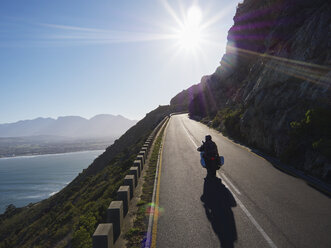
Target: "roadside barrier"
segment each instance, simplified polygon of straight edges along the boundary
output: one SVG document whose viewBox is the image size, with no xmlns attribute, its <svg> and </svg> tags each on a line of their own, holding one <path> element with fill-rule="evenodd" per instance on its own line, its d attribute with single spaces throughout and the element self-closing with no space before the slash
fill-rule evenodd
<svg viewBox="0 0 331 248">
<path fill-rule="evenodd" d="M 123 201 L 112 201 L 110 204 L 110 205 L 107 210 L 107 223 L 111 223 L 113 227 L 113 242 L 116 241 L 120 234 L 121 228 L 123 225 L 123 216 L 124 218 L 123 209 Z"/>
<path fill-rule="evenodd" d="M 145 142 L 137 156 L 136 160 L 133 163 L 133 165 L 124 179 L 124 185 L 119 187 L 117 194 L 117 200 L 112 201 L 109 206 L 107 210 L 107 218 L 106 223 L 102 223 L 98 225 L 92 237 L 93 248 L 112 248 L 119 237 L 123 226 L 124 219 L 127 214 L 129 210 L 129 204 L 134 195 L 135 189 L 138 184 L 138 181 L 142 174 L 144 166 L 154 140 L 156 136 L 163 124 L 167 121 L 168 117 L 165 117 L 157 126 L 148 137 Z"/>
<path fill-rule="evenodd" d="M 138 167 L 140 171 L 140 173 L 143 169 L 143 168 L 142 164 L 140 160 L 135 160 L 133 164 L 134 167 Z"/>
<path fill-rule="evenodd" d="M 134 175 L 126 175 L 124 179 L 124 185 L 125 185 L 130 187 L 130 199 L 134 198 L 133 197 L 133 194 L 135 186 L 135 179 Z"/>
<path fill-rule="evenodd" d="M 93 235 L 93 247 L 113 247 L 113 224 L 99 224 L 94 234 Z"/>
<path fill-rule="evenodd" d="M 137 187 L 138 183 L 139 175 L 138 171 L 138 167 L 131 167 L 128 173 L 129 175 L 133 175 L 135 179 L 135 187 Z"/>
</svg>

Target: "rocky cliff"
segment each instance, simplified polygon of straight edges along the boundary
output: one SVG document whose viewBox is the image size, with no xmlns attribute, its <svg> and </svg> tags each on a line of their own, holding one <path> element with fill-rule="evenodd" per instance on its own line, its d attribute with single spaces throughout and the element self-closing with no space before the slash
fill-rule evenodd
<svg viewBox="0 0 331 248">
<path fill-rule="evenodd" d="M 331 182 L 331 28 L 331 2 L 324 0 L 246 0 L 238 5 L 232 28 L 229 30 L 227 48 L 220 65 L 212 75 L 204 76 L 202 82 L 179 94 L 171 100 L 171 104 L 180 110 L 187 109 L 193 118 L 197 118 L 226 133 L 230 136 L 244 142 L 249 145 L 279 158 L 289 164 L 307 173 Z"/>
</svg>

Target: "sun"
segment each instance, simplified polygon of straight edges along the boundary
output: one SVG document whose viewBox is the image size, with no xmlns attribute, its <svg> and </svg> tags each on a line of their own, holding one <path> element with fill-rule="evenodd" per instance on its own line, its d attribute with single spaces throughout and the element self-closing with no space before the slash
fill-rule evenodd
<svg viewBox="0 0 331 248">
<path fill-rule="evenodd" d="M 181 27 L 178 31 L 178 37 L 177 37 L 180 47 L 187 50 L 195 50 L 200 47 L 199 46 L 201 42 L 202 38 L 201 25 L 200 27 L 202 17 L 202 13 L 199 7 L 197 6 L 191 6 L 188 10 L 184 21 L 181 26 Z"/>
<path fill-rule="evenodd" d="M 206 51 L 210 51 L 212 47 L 219 49 L 220 45 L 225 46 L 223 34 L 221 34 L 213 29 L 214 24 L 224 19 L 227 14 L 237 5 L 237 1 L 229 1 L 232 3 L 224 6 L 221 11 L 213 14 L 214 10 L 211 5 L 200 5 L 204 8 L 200 8 L 197 0 L 193 0 L 190 6 L 182 3 L 185 1 L 178 1 L 177 9 L 172 7 L 169 0 L 160 0 L 164 8 L 171 18 L 166 22 L 170 22 L 166 24 L 160 23 L 160 27 L 164 28 L 164 33 L 162 32 L 154 38 L 157 40 L 171 40 L 171 49 L 175 51 L 174 57 L 180 55 L 184 54 L 191 58 L 198 59 L 206 59 Z"/>
</svg>

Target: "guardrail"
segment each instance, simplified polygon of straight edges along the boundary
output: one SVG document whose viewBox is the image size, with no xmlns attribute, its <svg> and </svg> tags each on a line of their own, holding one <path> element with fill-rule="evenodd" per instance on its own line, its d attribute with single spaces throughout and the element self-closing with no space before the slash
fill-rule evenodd
<svg viewBox="0 0 331 248">
<path fill-rule="evenodd" d="M 169 117 L 165 117 L 154 129 L 145 142 L 133 163 L 133 165 L 124 179 L 124 185 L 119 187 L 117 194 L 117 200 L 112 201 L 109 206 L 107 210 L 107 218 L 106 223 L 102 223 L 98 225 L 92 237 L 93 248 L 112 248 L 119 237 L 123 226 L 124 219 L 127 214 L 129 210 L 129 204 L 133 196 L 140 177 L 144 168 L 145 163 L 156 135 L 160 129 Z"/>
</svg>

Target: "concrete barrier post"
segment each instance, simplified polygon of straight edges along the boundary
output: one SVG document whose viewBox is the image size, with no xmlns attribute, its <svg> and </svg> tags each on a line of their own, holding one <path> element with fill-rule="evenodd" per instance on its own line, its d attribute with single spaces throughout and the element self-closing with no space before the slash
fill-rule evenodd
<svg viewBox="0 0 331 248">
<path fill-rule="evenodd" d="M 145 152 L 145 156 L 147 160 L 148 153 L 148 151 L 147 147 L 144 146 L 141 148 L 142 149 L 140 150 Z"/>
<path fill-rule="evenodd" d="M 135 164 L 136 159 L 133 164 L 133 167 L 137 167 L 138 171 L 138 177 L 139 179 L 142 173 L 140 164 L 136 163 Z"/>
<path fill-rule="evenodd" d="M 109 206 L 107 210 L 107 223 L 112 223 L 113 225 L 113 234 L 114 242 L 117 240 L 120 235 L 122 226 L 123 226 L 123 201 L 112 201 Z"/>
<path fill-rule="evenodd" d="M 140 160 L 142 165 L 146 164 L 145 163 L 144 157 L 142 155 L 138 155 L 136 159 L 136 160 Z"/>
<path fill-rule="evenodd" d="M 123 201 L 123 214 L 125 217 L 128 211 L 128 209 L 130 198 L 130 187 L 128 186 L 120 186 L 119 190 L 117 192 L 117 200 L 122 201 Z"/>
<path fill-rule="evenodd" d="M 129 175 L 134 175 L 135 179 L 135 188 L 137 186 L 138 182 L 138 167 L 131 167 L 129 171 Z"/>
<path fill-rule="evenodd" d="M 144 167 L 143 158 L 140 156 L 142 155 L 138 155 L 135 161 L 139 161 L 140 163 L 141 169 L 142 171 Z"/>
<path fill-rule="evenodd" d="M 136 165 L 138 166 L 135 166 L 133 163 L 133 167 L 136 167 L 137 167 L 138 171 L 137 170 L 138 174 L 138 179 L 139 179 L 142 173 L 141 174 L 141 170 L 140 166 Z"/>
<path fill-rule="evenodd" d="M 108 224 L 99 224 L 96 230 L 93 235 L 92 240 L 92 247 L 95 248 L 112 248 L 114 240 L 113 239 L 113 225 L 110 223 L 106 223 Z"/>
<path fill-rule="evenodd" d="M 134 167 L 138 167 L 140 171 L 140 175 L 141 174 L 143 169 L 142 166 L 141 161 L 139 160 L 135 160 L 133 164 Z"/>
<path fill-rule="evenodd" d="M 149 153 L 149 149 L 148 145 L 144 144 L 142 147 L 143 150 L 146 150 L 147 155 Z"/>
<path fill-rule="evenodd" d="M 142 155 L 146 161 L 146 152 L 141 150 L 138 155 Z"/>
<path fill-rule="evenodd" d="M 133 197 L 135 185 L 135 179 L 134 175 L 126 175 L 124 179 L 124 184 L 125 186 L 129 186 L 130 188 L 130 199 L 134 198 Z"/>
</svg>

